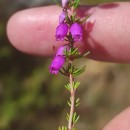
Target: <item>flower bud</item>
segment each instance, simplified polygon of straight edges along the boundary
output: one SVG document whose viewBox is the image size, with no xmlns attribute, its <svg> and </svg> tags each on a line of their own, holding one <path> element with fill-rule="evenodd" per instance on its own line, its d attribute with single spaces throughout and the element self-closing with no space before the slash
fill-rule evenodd
<svg viewBox="0 0 130 130">
<path fill-rule="evenodd" d="M 65 56 L 65 53 L 64 52 L 69 50 L 69 46 L 67 45 L 65 46 L 63 46 L 59 47 L 59 48 L 56 53 L 56 56 Z"/>
<path fill-rule="evenodd" d="M 50 69 L 50 73 L 54 74 L 58 74 L 59 71 L 63 65 L 65 61 L 65 57 L 63 56 L 56 56 L 53 60 L 51 66 L 49 67 Z"/>
<path fill-rule="evenodd" d="M 64 36 L 65 38 L 68 32 L 68 25 L 64 23 L 60 24 L 56 29 L 56 33 L 55 37 L 56 35 L 56 40 L 60 40 L 63 41 L 64 40 Z"/>
<path fill-rule="evenodd" d="M 78 23 L 73 23 L 70 28 L 70 31 L 72 36 L 75 42 L 76 41 L 81 41 L 82 39 L 82 31 L 83 33 L 81 25 Z"/>
<path fill-rule="evenodd" d="M 59 22 L 60 24 L 64 22 L 66 18 L 66 12 L 64 10 L 59 17 Z"/>
<path fill-rule="evenodd" d="M 69 0 L 62 0 L 62 6 L 63 8 L 67 5 Z"/>
<path fill-rule="evenodd" d="M 56 56 L 65 56 L 64 52 L 66 48 L 65 46 L 61 46 L 61 48 L 60 46 L 56 53 Z"/>
</svg>

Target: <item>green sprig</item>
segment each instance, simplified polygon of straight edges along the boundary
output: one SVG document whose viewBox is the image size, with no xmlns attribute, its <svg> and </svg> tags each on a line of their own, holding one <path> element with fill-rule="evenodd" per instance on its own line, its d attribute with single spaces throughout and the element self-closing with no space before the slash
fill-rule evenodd
<svg viewBox="0 0 130 130">
<path fill-rule="evenodd" d="M 61 127 L 59 127 L 58 130 L 67 130 L 67 127 L 63 126 Z"/>
<path fill-rule="evenodd" d="M 70 115 L 68 113 L 67 112 L 66 119 L 68 122 L 69 120 Z"/>
<path fill-rule="evenodd" d="M 75 69 L 72 74 L 73 76 L 77 76 L 81 74 L 85 71 L 86 66 L 83 67 L 79 69 Z"/>
<path fill-rule="evenodd" d="M 73 116 L 73 124 L 77 123 L 78 119 L 79 121 L 80 116 L 76 114 L 78 113 L 75 112 Z"/>
<path fill-rule="evenodd" d="M 70 84 L 69 82 L 66 86 L 65 84 L 65 88 L 70 91 Z"/>
<path fill-rule="evenodd" d="M 80 102 L 80 99 L 78 97 L 76 100 L 75 107 L 79 106 Z"/>
<path fill-rule="evenodd" d="M 74 0 L 73 5 L 75 9 L 79 6 L 80 2 L 80 0 Z"/>
<path fill-rule="evenodd" d="M 80 83 L 80 82 L 77 81 L 75 84 L 73 81 L 73 85 L 74 89 L 77 89 L 79 87 Z"/>
<path fill-rule="evenodd" d="M 60 73 L 66 76 L 70 76 L 68 75 L 71 74 L 74 76 L 77 76 L 81 74 L 85 71 L 86 66 L 82 66 L 84 67 L 78 69 L 78 68 L 75 67 L 75 65 L 71 65 L 69 64 L 66 68 L 62 67 L 62 70 L 59 71 Z M 66 85 L 66 87 L 67 87 L 67 86 Z"/>
</svg>

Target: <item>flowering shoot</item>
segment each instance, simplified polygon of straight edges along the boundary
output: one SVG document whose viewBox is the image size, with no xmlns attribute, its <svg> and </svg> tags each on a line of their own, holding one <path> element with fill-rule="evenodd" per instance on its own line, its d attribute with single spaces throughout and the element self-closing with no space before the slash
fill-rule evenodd
<svg viewBox="0 0 130 130">
<path fill-rule="evenodd" d="M 87 20 L 88 16 L 86 18 L 86 16 L 82 18 L 78 17 L 76 13 L 76 9 L 80 6 L 79 5 L 80 0 L 62 0 L 62 6 L 63 10 L 60 15 L 59 18 L 59 24 L 56 29 L 56 33 L 55 36 L 57 41 L 66 41 L 66 44 L 59 47 L 51 64 L 49 68 L 51 74 L 58 74 L 58 72 L 68 77 L 69 79 L 69 84 L 65 85 L 65 88 L 69 91 L 70 95 L 70 100 L 67 102 L 70 108 L 69 114 L 68 112 L 66 118 L 68 122 L 68 126 L 63 126 L 58 128 L 60 129 L 57 130 L 76 130 L 75 128 L 75 124 L 76 124 L 80 116 L 75 112 L 75 107 L 76 107 L 80 104 L 79 102 L 79 98 L 77 98 L 75 97 L 76 93 L 76 91 L 78 88 L 80 83 L 79 82 L 75 82 L 75 77 L 79 75 L 85 71 L 85 66 L 79 68 L 72 64 L 75 59 L 80 58 L 85 57 L 83 56 L 90 53 L 81 54 L 76 46 L 75 42 L 83 41 L 82 40 L 83 34 L 82 23 L 86 21 L 84 20 Z M 65 67 L 64 63 L 67 62 L 68 60 L 68 65 Z"/>
</svg>

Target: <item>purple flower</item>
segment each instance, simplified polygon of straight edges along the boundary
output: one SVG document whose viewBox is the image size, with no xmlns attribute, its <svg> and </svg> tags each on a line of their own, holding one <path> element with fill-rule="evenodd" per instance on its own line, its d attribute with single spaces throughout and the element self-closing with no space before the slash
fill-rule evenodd
<svg viewBox="0 0 130 130">
<path fill-rule="evenodd" d="M 66 46 L 63 46 L 59 47 L 59 48 L 56 53 L 56 56 L 65 56 L 64 52 L 66 48 Z"/>
<path fill-rule="evenodd" d="M 63 8 L 67 5 L 69 0 L 62 0 L 62 6 Z"/>
<path fill-rule="evenodd" d="M 64 10 L 59 17 L 59 22 L 60 24 L 64 22 L 66 17 L 66 12 Z"/>
<path fill-rule="evenodd" d="M 56 40 L 60 40 L 63 41 L 65 36 L 67 35 L 68 31 L 68 25 L 64 23 L 60 24 L 56 29 L 56 33 L 55 37 L 56 35 Z"/>
<path fill-rule="evenodd" d="M 70 28 L 70 31 L 72 36 L 75 42 L 76 41 L 81 41 L 82 39 L 82 28 L 80 24 L 78 23 L 73 23 Z"/>
<path fill-rule="evenodd" d="M 65 61 L 65 56 L 56 56 L 53 60 L 50 67 L 49 66 L 50 70 L 50 73 L 54 74 L 58 74 L 59 71 L 63 65 Z"/>
<path fill-rule="evenodd" d="M 50 73 L 55 74 L 57 74 L 59 70 L 60 70 L 64 63 L 66 59 L 64 52 L 65 49 L 69 49 L 69 46 L 60 46 L 62 47 L 58 47 L 60 48 L 58 49 L 55 57 L 52 62 L 51 66 L 49 67 L 50 69 Z"/>
</svg>

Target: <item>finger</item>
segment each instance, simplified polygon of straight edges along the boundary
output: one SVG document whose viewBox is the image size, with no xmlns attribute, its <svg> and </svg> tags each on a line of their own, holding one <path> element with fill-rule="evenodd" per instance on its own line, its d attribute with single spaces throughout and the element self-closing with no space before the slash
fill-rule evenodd
<svg viewBox="0 0 130 130">
<path fill-rule="evenodd" d="M 128 108 L 124 111 L 115 117 L 111 122 L 107 124 L 105 128 L 102 130 L 130 130 L 130 107 Z"/>
<path fill-rule="evenodd" d="M 62 43 L 60 42 L 56 42 L 55 37 L 55 29 L 57 25 L 58 21 L 58 15 L 61 11 L 61 9 L 55 6 L 51 6 L 49 7 L 45 7 L 29 9 L 27 10 L 21 11 L 13 15 L 10 19 L 7 26 L 7 34 L 10 41 L 14 47 L 21 51 L 32 54 L 36 54 L 40 55 L 47 56 L 51 55 L 53 52 L 53 45 L 57 46 Z"/>
<path fill-rule="evenodd" d="M 88 21 L 89 21 L 89 23 L 94 23 L 91 29 L 91 31 L 88 31 L 89 26 L 88 26 L 88 22 L 86 22 L 84 31 L 84 35 L 83 42 L 78 44 L 80 50 L 85 52 L 88 50 L 92 51 L 91 52 L 89 56 L 89 57 L 93 59 L 105 61 L 124 62 L 130 62 L 130 25 L 129 27 L 130 19 L 130 7 L 129 9 L 130 3 L 126 2 L 128 3 L 115 3 L 104 5 L 103 5 L 96 7 L 81 7 L 78 12 L 80 16 L 81 15 L 92 14 Z M 9 39 L 13 46 L 22 51 L 25 52 L 32 54 L 37 54 L 45 56 L 49 56 L 49 55 L 53 54 L 53 46 L 59 47 L 58 46 L 64 43 L 60 42 L 55 41 L 55 28 L 57 27 L 58 23 L 58 18 L 62 10 L 59 7 L 55 6 L 48 6 L 50 7 L 36 8 L 27 10 L 17 13 L 11 17 L 8 23 L 7 28 L 7 32 Z"/>
</svg>

